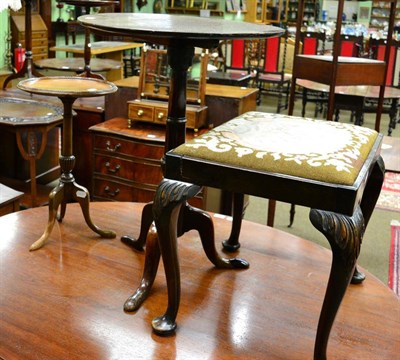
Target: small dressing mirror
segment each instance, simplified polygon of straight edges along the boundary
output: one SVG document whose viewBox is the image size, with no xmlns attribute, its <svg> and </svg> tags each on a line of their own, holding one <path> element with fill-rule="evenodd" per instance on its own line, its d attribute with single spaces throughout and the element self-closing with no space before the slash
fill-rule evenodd
<svg viewBox="0 0 400 360">
<path fill-rule="evenodd" d="M 164 100 L 168 101 L 170 86 L 171 70 L 168 63 L 166 50 L 152 49 L 143 49 L 142 53 L 139 89 L 139 98 L 144 99 Z M 194 55 L 192 64 L 188 70 L 187 83 L 187 103 L 196 104 L 204 104 L 206 75 L 207 70 L 208 54 L 203 51 Z"/>
</svg>

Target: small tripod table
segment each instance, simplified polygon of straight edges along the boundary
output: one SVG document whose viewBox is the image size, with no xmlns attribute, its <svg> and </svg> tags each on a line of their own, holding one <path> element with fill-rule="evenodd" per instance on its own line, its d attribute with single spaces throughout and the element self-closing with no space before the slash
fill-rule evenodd
<svg viewBox="0 0 400 360">
<path fill-rule="evenodd" d="M 17 86 L 22 90 L 32 93 L 41 95 L 54 96 L 58 97 L 63 103 L 63 130 L 61 155 L 59 160 L 61 169 L 61 176 L 58 185 L 50 192 L 49 199 L 49 214 L 48 223 L 45 231 L 41 237 L 31 245 L 30 250 L 35 250 L 40 248 L 46 243 L 53 228 L 57 214 L 58 207 L 61 205 L 61 210 L 58 219 L 60 222 L 65 214 L 67 202 L 74 200 L 80 204 L 86 223 L 91 229 L 102 237 L 107 238 L 113 238 L 117 235 L 112 231 L 101 229 L 92 222 L 89 212 L 89 207 L 90 197 L 87 189 L 77 184 L 72 173 L 75 162 L 72 143 L 73 137 L 73 118 L 72 107 L 75 100 L 80 97 L 92 97 L 106 95 L 114 92 L 118 89 L 114 84 L 102 80 L 90 78 L 70 77 L 43 77 L 39 78 L 31 78 L 21 81 Z"/>
</svg>

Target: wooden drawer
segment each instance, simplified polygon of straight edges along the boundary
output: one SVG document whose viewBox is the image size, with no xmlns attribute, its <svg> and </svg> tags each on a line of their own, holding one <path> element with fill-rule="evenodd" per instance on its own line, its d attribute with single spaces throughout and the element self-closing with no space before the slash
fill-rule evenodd
<svg viewBox="0 0 400 360">
<path fill-rule="evenodd" d="M 41 46 L 37 47 L 32 47 L 32 53 L 35 54 L 39 54 L 37 55 L 43 54 L 47 54 L 48 48 L 47 46 Z"/>
<path fill-rule="evenodd" d="M 32 47 L 44 47 L 46 53 L 48 46 L 48 39 L 46 38 L 41 38 L 37 39 L 32 39 Z"/>
<path fill-rule="evenodd" d="M 141 142 L 132 140 L 126 140 L 120 137 L 116 137 L 109 135 L 102 135 L 96 134 L 94 141 L 94 147 L 95 151 L 98 150 L 111 155 L 112 154 L 115 156 L 122 155 L 144 159 L 160 160 L 164 153 L 164 144 L 156 145 Z"/>
<path fill-rule="evenodd" d="M 155 107 L 154 110 L 154 122 L 160 124 L 166 124 L 167 120 L 168 110 L 167 108 L 157 107 Z"/>
<path fill-rule="evenodd" d="M 96 176 L 94 179 L 93 194 L 93 198 L 96 200 L 123 201 L 148 202 L 152 201 L 154 197 L 157 186 L 156 185 L 150 186 L 152 185 L 146 186 L 140 183 L 140 186 L 136 186 L 131 183 L 130 184 L 121 182 L 98 178 Z"/>
<path fill-rule="evenodd" d="M 96 174 L 101 174 L 133 181 L 144 184 L 158 185 L 162 179 L 161 165 L 160 161 L 144 161 L 140 159 L 136 159 L 136 161 L 124 159 L 116 157 L 112 157 L 96 154 L 95 157 L 95 168 L 94 170 Z"/>
<path fill-rule="evenodd" d="M 137 121 L 150 122 L 158 124 L 166 124 L 168 112 L 168 106 L 167 102 L 143 100 L 135 100 L 131 101 L 128 101 L 128 117 L 130 121 Z M 190 129 L 198 129 L 207 126 L 207 106 L 202 106 L 188 105 L 186 109 L 186 114 L 187 120 L 186 127 Z"/>
<path fill-rule="evenodd" d="M 36 39 L 45 39 L 49 38 L 47 36 L 47 31 L 33 31 L 32 34 L 32 41 Z"/>
<path fill-rule="evenodd" d="M 128 115 L 129 119 L 131 119 L 148 122 L 153 122 L 154 116 L 154 112 L 155 108 L 151 105 L 147 106 L 141 103 L 133 103 L 128 105 Z"/>
</svg>

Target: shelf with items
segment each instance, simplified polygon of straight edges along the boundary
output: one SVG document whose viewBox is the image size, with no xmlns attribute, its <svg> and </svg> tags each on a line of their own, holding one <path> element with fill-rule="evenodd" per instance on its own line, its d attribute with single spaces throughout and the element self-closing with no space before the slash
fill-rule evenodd
<svg viewBox="0 0 400 360">
<path fill-rule="evenodd" d="M 221 0 L 168 0 L 167 5 L 165 9 L 166 13 L 172 14 L 176 14 L 199 15 L 203 11 L 209 11 L 211 16 L 224 16 L 224 11 L 221 6 Z"/>
<path fill-rule="evenodd" d="M 303 16 L 303 20 L 305 21 L 314 20 L 318 19 L 319 13 L 319 5 L 318 1 L 312 0 L 306 0 L 305 3 Z M 287 21 L 290 23 L 295 23 L 297 20 L 298 15 L 299 11 L 299 1 L 297 0 L 289 0 L 288 3 L 287 17 Z"/>
<path fill-rule="evenodd" d="M 285 22 L 287 18 L 288 2 L 284 0 L 259 0 L 247 2 L 247 11 L 245 15 L 245 21 L 249 22 L 267 24 L 275 24 Z"/>
<path fill-rule="evenodd" d="M 387 27 L 389 23 L 390 13 L 390 6 L 383 1 L 374 1 L 372 5 L 370 23 L 370 27 L 375 28 L 383 28 Z M 398 4 L 396 9 L 395 18 L 395 25 L 400 24 L 400 5 Z"/>
</svg>

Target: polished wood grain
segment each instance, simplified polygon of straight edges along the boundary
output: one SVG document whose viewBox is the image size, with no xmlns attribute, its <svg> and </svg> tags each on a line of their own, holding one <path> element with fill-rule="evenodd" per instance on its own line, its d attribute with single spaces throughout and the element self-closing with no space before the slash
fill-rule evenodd
<svg viewBox="0 0 400 360">
<path fill-rule="evenodd" d="M 0 357 L 6 359 L 40 360 L 93 359 L 100 360 L 121 359 L 311 359 L 316 326 L 330 266 L 330 251 L 310 242 L 272 228 L 244 221 L 242 227 L 240 256 L 251 262 L 248 270 L 217 270 L 205 258 L 197 232 L 186 233 L 178 242 L 181 254 L 182 294 L 178 329 L 174 337 L 159 337 L 151 332 L 150 320 L 166 307 L 166 291 L 165 278 L 160 270 L 153 287 L 152 295 L 136 314 L 123 313 L 123 304 L 127 297 L 138 284 L 143 268 L 144 254 L 126 247 L 118 238 L 127 232 L 139 233 L 142 203 L 107 203 L 95 202 L 90 205 L 93 219 L 117 231 L 117 239 L 110 240 L 100 238 L 87 227 L 76 204 L 69 204 L 63 222 L 57 225 L 46 246 L 35 252 L 29 252 L 29 246 L 40 234 L 46 222 L 47 209 L 43 207 L 26 210 L 0 218 L 1 235 Z M 400 305 L 398 299 L 391 290 L 367 272 L 367 279 L 362 285 L 349 287 L 332 330 L 328 350 L 328 359 L 397 359 L 399 352 Z M 229 234 L 231 227 L 230 219 L 213 216 L 218 243 Z"/>
</svg>

